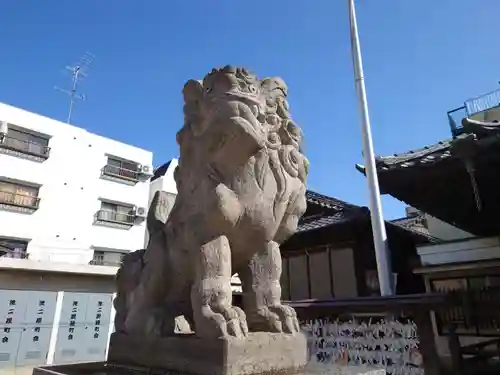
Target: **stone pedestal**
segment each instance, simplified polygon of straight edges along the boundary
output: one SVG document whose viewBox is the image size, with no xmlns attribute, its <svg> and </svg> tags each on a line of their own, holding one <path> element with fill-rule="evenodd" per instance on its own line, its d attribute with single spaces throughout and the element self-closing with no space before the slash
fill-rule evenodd
<svg viewBox="0 0 500 375">
<path fill-rule="evenodd" d="M 261 332 L 263 333 L 250 333 L 246 339 L 227 338 L 210 340 L 197 338 L 193 335 L 178 335 L 171 337 L 157 338 L 128 336 L 114 333 L 111 338 L 108 357 L 108 363 L 130 366 L 135 366 L 172 373 L 191 375 L 235 375 L 274 374 L 278 373 L 289 374 L 301 371 L 307 362 L 307 344 L 305 336 L 300 333 L 293 335 Z"/>
</svg>

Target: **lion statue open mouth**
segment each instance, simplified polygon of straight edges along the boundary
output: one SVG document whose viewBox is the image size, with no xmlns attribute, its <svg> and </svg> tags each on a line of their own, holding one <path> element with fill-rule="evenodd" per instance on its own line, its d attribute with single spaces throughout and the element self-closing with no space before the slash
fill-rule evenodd
<svg viewBox="0 0 500 375">
<path fill-rule="evenodd" d="M 174 333 L 176 316 L 184 316 L 198 337 L 246 336 L 249 331 L 260 331 L 294 333 L 299 330 L 296 314 L 291 307 L 281 304 L 281 257 L 278 245 L 295 233 L 299 219 L 306 209 L 305 188 L 308 163 L 301 150 L 302 130 L 291 120 L 287 100 L 287 87 L 281 78 L 259 79 L 245 69 L 228 66 L 211 71 L 202 81 L 189 80 L 183 89 L 185 122 L 177 137 L 180 148 L 180 161 L 175 173 L 178 195 L 168 219 L 164 208 L 166 200 L 163 192 L 157 192 L 148 215 L 149 242 L 147 249 L 127 255 L 117 276 L 118 294 L 115 304 L 117 313 L 115 324 L 117 331 L 130 334 L 149 335 L 170 335 Z M 243 310 L 232 305 L 231 275 L 239 273 L 243 290 Z"/>
</svg>

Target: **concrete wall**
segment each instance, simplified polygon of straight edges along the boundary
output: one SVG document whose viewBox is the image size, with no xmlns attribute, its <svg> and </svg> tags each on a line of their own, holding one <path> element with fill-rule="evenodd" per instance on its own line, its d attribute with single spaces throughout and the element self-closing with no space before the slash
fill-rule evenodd
<svg viewBox="0 0 500 375">
<path fill-rule="evenodd" d="M 103 275 L 101 274 L 83 274 L 52 272 L 39 272 L 26 270 L 8 269 L 0 269 L 0 289 L 9 290 L 26 290 L 49 291 L 83 292 L 94 293 L 115 293 L 115 285 L 114 274 Z"/>
<path fill-rule="evenodd" d="M 482 112 L 477 113 L 472 116 L 471 115 L 471 119 L 479 121 L 488 122 L 493 122 L 495 121 L 500 122 L 500 107 L 496 107 Z"/>
<path fill-rule="evenodd" d="M 100 198 L 142 207 L 147 207 L 149 195 L 149 181 L 141 181 L 134 185 L 101 179 L 101 170 L 106 164 L 108 155 L 130 160 L 142 165 L 152 166 L 152 153 L 138 148 L 90 133 L 84 129 L 69 125 L 0 103 L 0 121 L 6 121 L 11 124 L 38 132 L 49 137 L 50 157 L 43 161 L 35 161 L 4 153 L 0 153 L 0 178 L 13 179 L 42 186 L 39 192 L 40 204 L 38 210 L 30 214 L 16 212 L 0 211 L 0 236 L 29 240 L 28 252 L 31 259 L 70 263 L 87 263 L 92 259 L 94 247 L 128 251 L 142 248 L 144 240 L 145 226 L 144 222 L 127 229 L 119 229 L 94 225 L 95 214 L 100 208 Z"/>
</svg>

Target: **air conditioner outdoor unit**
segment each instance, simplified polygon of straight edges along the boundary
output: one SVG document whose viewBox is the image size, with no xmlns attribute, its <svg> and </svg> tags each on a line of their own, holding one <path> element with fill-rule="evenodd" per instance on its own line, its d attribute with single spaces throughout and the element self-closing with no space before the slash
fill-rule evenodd
<svg viewBox="0 0 500 375">
<path fill-rule="evenodd" d="M 152 171 L 152 167 L 147 165 L 141 165 L 143 166 L 139 166 L 139 173 L 142 175 L 147 176 L 151 176 L 153 175 Z"/>
<path fill-rule="evenodd" d="M 142 207 L 136 207 L 135 211 L 135 215 L 139 217 L 145 217 L 146 215 L 146 208 Z"/>
</svg>

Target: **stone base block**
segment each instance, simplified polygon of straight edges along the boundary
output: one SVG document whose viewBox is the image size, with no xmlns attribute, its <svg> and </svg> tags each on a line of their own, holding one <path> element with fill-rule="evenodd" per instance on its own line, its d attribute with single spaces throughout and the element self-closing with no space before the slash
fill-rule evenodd
<svg viewBox="0 0 500 375">
<path fill-rule="evenodd" d="M 163 338 L 130 336 L 114 333 L 111 338 L 108 357 L 108 364 L 144 367 L 153 370 L 163 370 L 167 373 L 174 373 L 194 375 L 236 375 L 273 374 L 279 373 L 288 374 L 301 371 L 308 361 L 306 337 L 302 333 L 294 334 L 260 333 L 251 333 L 244 339 L 229 338 L 209 340 L 197 338 L 193 335 L 179 335 Z"/>
</svg>

